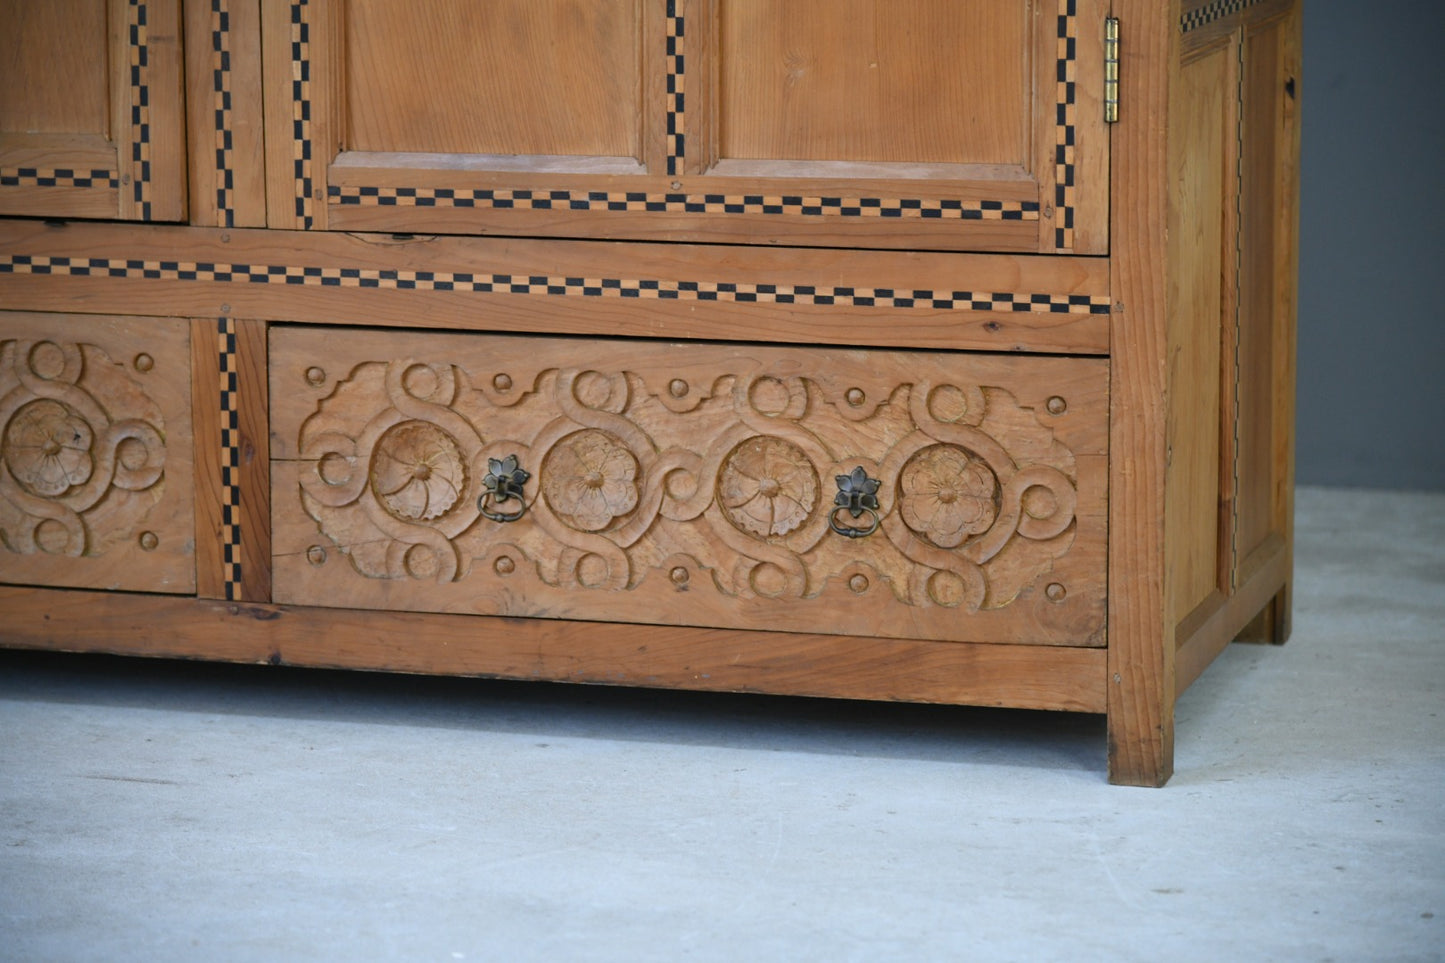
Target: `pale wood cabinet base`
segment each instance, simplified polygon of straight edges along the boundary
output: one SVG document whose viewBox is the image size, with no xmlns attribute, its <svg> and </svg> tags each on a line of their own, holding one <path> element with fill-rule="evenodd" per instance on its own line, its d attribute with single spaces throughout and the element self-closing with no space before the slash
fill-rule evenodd
<svg viewBox="0 0 1445 963">
<path fill-rule="evenodd" d="M 1105 713 L 1112 781 L 1161 786 L 1173 770 L 1173 701 L 1234 637 L 1281 642 L 1289 633 L 1299 16 L 1292 0 L 1006 0 L 844 4 L 684 0 L 392 5 L 362 0 L 68 0 L 73 38 L 48 17 L 0 3 L 0 21 L 25 38 L 0 93 L 0 646 L 314 666 Z M 79 67 L 67 86 L 28 83 L 36 52 Z"/>
</svg>

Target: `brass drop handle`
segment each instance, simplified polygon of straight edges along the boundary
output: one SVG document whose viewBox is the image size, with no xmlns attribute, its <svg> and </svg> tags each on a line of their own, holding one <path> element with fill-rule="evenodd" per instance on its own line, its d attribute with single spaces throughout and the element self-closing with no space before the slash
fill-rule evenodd
<svg viewBox="0 0 1445 963">
<path fill-rule="evenodd" d="M 526 510 L 523 487 L 532 475 L 519 466 L 517 456 L 512 454 L 503 459 L 488 459 L 489 473 L 482 479 L 485 490 L 478 500 L 478 509 L 483 516 L 496 522 L 512 522 L 522 517 Z M 489 510 L 488 505 L 499 505 L 514 499 L 520 504 L 514 512 L 501 512 Z"/>
<path fill-rule="evenodd" d="M 877 511 L 879 504 L 876 493 L 880 485 L 879 480 L 868 477 L 862 466 L 856 466 L 850 474 L 834 476 L 838 491 L 834 501 L 834 507 L 829 517 L 829 527 L 833 532 L 849 538 L 861 538 L 870 535 L 878 528 L 880 521 Z M 838 517 L 841 512 L 846 512 L 855 520 L 866 514 L 870 517 L 868 523 L 860 527 L 839 524 Z"/>
</svg>

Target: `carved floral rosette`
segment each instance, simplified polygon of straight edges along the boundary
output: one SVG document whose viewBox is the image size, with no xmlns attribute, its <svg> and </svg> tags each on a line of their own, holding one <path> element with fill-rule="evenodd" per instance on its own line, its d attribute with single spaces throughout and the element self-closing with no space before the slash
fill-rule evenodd
<svg viewBox="0 0 1445 963">
<path fill-rule="evenodd" d="M 126 371 L 95 345 L 50 340 L 12 340 L 0 342 L 0 544 L 9 552 L 77 557 L 99 555 L 119 541 L 131 539 L 163 494 L 166 454 L 165 425 L 158 406 Z"/>
<path fill-rule="evenodd" d="M 653 578 L 741 599 L 807 599 L 846 586 L 855 594 L 876 583 L 906 605 L 974 610 L 1003 607 L 1044 576 L 1072 544 L 1077 497 L 1075 459 L 1037 415 L 1001 388 L 914 382 L 866 404 L 833 396 L 811 379 L 725 370 L 691 386 L 677 378 L 655 384 L 639 373 L 549 368 L 497 371 L 405 360 L 361 363 L 346 374 L 301 426 L 301 489 L 305 510 L 362 576 L 447 583 L 502 576 L 559 589 L 632 590 Z M 880 529 L 867 539 L 842 539 L 828 529 L 834 478 L 860 467 L 878 480 Z M 524 515 L 506 524 L 482 517 L 478 505 L 489 463 L 513 456 L 528 473 Z"/>
</svg>

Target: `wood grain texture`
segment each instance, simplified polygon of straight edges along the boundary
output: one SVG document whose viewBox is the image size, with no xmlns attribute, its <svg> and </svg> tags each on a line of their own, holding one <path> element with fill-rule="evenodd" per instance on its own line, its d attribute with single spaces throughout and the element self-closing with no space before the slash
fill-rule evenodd
<svg viewBox="0 0 1445 963">
<path fill-rule="evenodd" d="M 1257 23 L 1284 15 L 1298 8 L 1298 0 L 1182 0 L 1180 13 L 1181 49 L 1186 55 L 1199 48 L 1212 45 L 1236 33 L 1242 26 Z"/>
<path fill-rule="evenodd" d="M 324 230 L 329 227 L 325 199 L 328 165 L 338 152 L 344 132 L 340 121 L 343 50 L 341 35 L 341 0 L 261 0 L 263 87 L 265 127 L 267 225 L 279 229 Z"/>
<path fill-rule="evenodd" d="M 479 154 L 640 156 L 641 142 L 641 48 L 639 41 L 643 3 L 638 0 L 501 0 L 484 4 L 437 0 L 419 0 L 401 6 L 382 0 L 353 0 L 346 7 L 344 98 L 348 147 L 365 151 Z"/>
<path fill-rule="evenodd" d="M 147 0 L 130 4 L 121 0 L 66 0 L 62 3 L 7 3 L 0 12 L 0 158 L 0 214 L 175 221 L 185 216 L 186 200 L 179 0 Z"/>
<path fill-rule="evenodd" d="M 266 222 L 264 130 L 261 71 L 260 0 L 185 0 L 185 52 L 187 79 L 188 152 L 190 184 L 190 223 L 200 226 L 233 227 L 262 227 Z"/>
<path fill-rule="evenodd" d="M 147 0 L 127 9 L 127 43 L 123 61 L 124 74 L 113 79 L 117 111 L 115 131 L 128 131 L 128 137 L 120 138 L 122 171 L 130 170 L 129 190 L 121 190 L 121 218 L 157 222 L 184 222 L 188 211 L 188 164 L 184 89 L 185 71 L 182 44 L 181 0 Z"/>
<path fill-rule="evenodd" d="M 1158 786 L 1166 782 L 1173 770 L 1174 628 L 1166 607 L 1163 520 L 1166 516 L 1167 414 L 1164 397 L 1167 362 L 1167 203 L 1169 195 L 1167 128 L 1178 53 L 1178 2 L 1160 4 L 1139 0 L 1117 0 L 1114 9 L 1121 22 L 1131 25 L 1121 47 L 1121 116 L 1113 131 L 1114 182 L 1111 193 L 1112 285 L 1116 306 L 1111 357 L 1111 415 L 1108 694 L 1109 772 L 1114 783 Z"/>
<path fill-rule="evenodd" d="M 50 315 L 0 312 L 0 577 L 2 581 L 188 594 L 195 590 L 189 352 L 186 324 L 178 320 Z"/>
<path fill-rule="evenodd" d="M 1025 164 L 1033 93 L 1028 70 L 1033 23 L 1027 3 L 963 5 L 944 0 L 891 3 L 865 0 L 719 0 L 718 152 L 720 157 L 825 161 L 942 162 L 965 164 Z"/>
<path fill-rule="evenodd" d="M 228 496 L 222 481 L 222 466 L 225 459 L 222 448 L 221 365 L 219 360 L 221 339 L 217 320 L 211 317 L 190 320 L 191 408 L 193 417 L 194 459 L 196 593 L 203 598 L 227 598 L 227 559 L 225 505 Z"/>
<path fill-rule="evenodd" d="M 1107 369 L 1101 361 L 780 348 L 412 334 L 306 328 L 272 332 L 272 428 L 277 601 L 299 604 L 672 623 L 945 640 L 1102 646 Z M 486 517 L 487 480 L 509 458 L 527 472 L 523 514 L 507 524 Z M 875 481 L 877 512 L 837 510 L 835 478 L 862 471 Z M 876 522 L 872 535 L 851 539 L 829 528 L 864 529 Z M 492 499 L 494 514 L 522 510 Z"/>
<path fill-rule="evenodd" d="M 292 2 L 265 0 L 268 185 L 272 226 L 370 231 L 472 233 L 788 245 L 1100 253 L 1107 251 L 1108 137 L 1100 107 L 1103 0 L 1060 0 L 978 6 L 920 0 L 902 6 L 852 0 L 847 10 L 793 2 L 776 10 L 756 3 L 551 0 L 481 4 L 436 0 L 395 9 L 384 3 Z"/>
<path fill-rule="evenodd" d="M 105 137 L 110 133 L 107 58 L 95 56 L 106 49 L 109 33 L 107 0 L 56 0 L 45 3 L 6 3 L 0 6 L 0 91 L 0 130 L 13 133 L 86 133 Z"/>
<path fill-rule="evenodd" d="M 270 465 L 267 438 L 267 334 L 265 322 L 225 318 L 192 320 L 193 409 L 196 428 L 196 511 L 197 593 L 203 597 L 245 601 L 270 601 L 271 593 Z"/>
<path fill-rule="evenodd" d="M 1276 287 L 1275 325 L 1272 355 L 1277 393 L 1274 408 L 1273 494 L 1274 510 L 1285 545 L 1286 583 L 1271 604 L 1270 641 L 1281 645 L 1290 638 L 1292 626 L 1292 597 L 1294 545 L 1295 439 L 1297 334 L 1301 132 L 1300 112 L 1303 95 L 1302 31 L 1302 6 L 1293 2 L 1281 37 L 1280 72 L 1276 80 L 1284 83 L 1285 97 L 1279 102 L 1280 145 L 1276 240 L 1273 259 L 1279 283 Z"/>
<path fill-rule="evenodd" d="M 614 244 L 444 237 L 409 238 L 163 227 L 141 234 L 115 226 L 4 221 L 0 223 L 0 297 L 17 308 L 231 315 L 285 320 L 548 333 L 859 345 L 1102 354 L 1108 346 L 1108 263 L 1098 259 L 799 250 L 771 251 L 712 245 Z M 626 297 L 620 287 L 600 289 L 600 295 L 513 293 L 512 283 L 539 277 L 628 280 L 638 296 Z M 641 282 L 753 286 L 754 299 L 695 292 L 642 296 Z M 896 303 L 917 291 L 986 293 L 992 310 L 977 310 L 961 301 L 944 308 L 920 298 L 904 309 Z M 509 279 L 488 293 L 434 283 L 459 276 Z M 1063 300 L 1065 310 L 1027 304 L 1036 295 Z M 854 295 L 881 290 L 893 292 L 868 305 Z M 757 292 L 767 284 L 790 293 L 788 299 Z M 104 259 L 106 267 L 90 269 L 91 258 Z M 218 265 L 231 280 L 215 280 Z M 341 271 L 359 272 L 342 282 Z"/>
<path fill-rule="evenodd" d="M 1287 553 L 1292 553 L 1294 369 L 1298 188 L 1298 137 L 1297 106 L 1300 86 L 1298 48 L 1298 14 L 1251 24 L 1244 30 L 1243 123 L 1241 129 L 1246 163 L 1242 172 L 1241 277 L 1241 313 L 1240 474 L 1243 484 L 1239 507 L 1240 562 L 1271 539 L 1281 539 Z M 1271 602 L 1267 628 L 1256 634 L 1281 643 L 1289 636 L 1288 586 Z"/>
<path fill-rule="evenodd" d="M 1166 478 L 1167 515 L 1165 537 L 1172 618 L 1182 620 L 1215 591 L 1227 591 L 1231 565 L 1235 412 L 1235 345 L 1238 183 L 1237 46 L 1225 43 L 1190 57 L 1180 68 L 1177 117 L 1171 124 L 1170 175 L 1174 188 L 1169 205 L 1169 462 Z"/>
<path fill-rule="evenodd" d="M 8 615 L 0 631 L 0 644 L 17 647 L 328 667 L 696 689 L 1099 712 L 1104 708 L 1102 649 L 936 643 L 744 631 L 307 608 L 0 586 L 0 605 Z"/>
<path fill-rule="evenodd" d="M 1176 694 L 1184 692 L 1232 641 L 1263 641 L 1255 633 L 1268 630 L 1254 621 L 1255 615 L 1269 612 L 1289 576 L 1291 555 L 1282 538 L 1274 536 L 1259 547 L 1241 567 L 1237 588 L 1227 597 L 1220 592 L 1198 609 L 1178 627 L 1175 680 Z"/>
</svg>

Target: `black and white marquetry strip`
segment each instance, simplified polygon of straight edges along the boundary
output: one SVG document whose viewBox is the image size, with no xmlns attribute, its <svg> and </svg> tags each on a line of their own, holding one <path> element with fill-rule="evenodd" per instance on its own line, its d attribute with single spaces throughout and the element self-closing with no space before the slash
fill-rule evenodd
<svg viewBox="0 0 1445 963">
<path fill-rule="evenodd" d="M 221 449 L 221 526 L 224 593 L 227 600 L 239 600 L 243 594 L 240 496 L 241 438 L 239 423 L 239 378 L 236 328 L 234 318 L 220 317 L 218 323 L 220 385 Z"/>
<path fill-rule="evenodd" d="M 1105 295 L 1000 292 L 659 279 L 638 279 L 430 271 L 128 259 L 15 255 L 0 260 L 0 273 L 355 288 L 690 301 L 1062 314 L 1109 314 L 1111 300 Z"/>
</svg>

